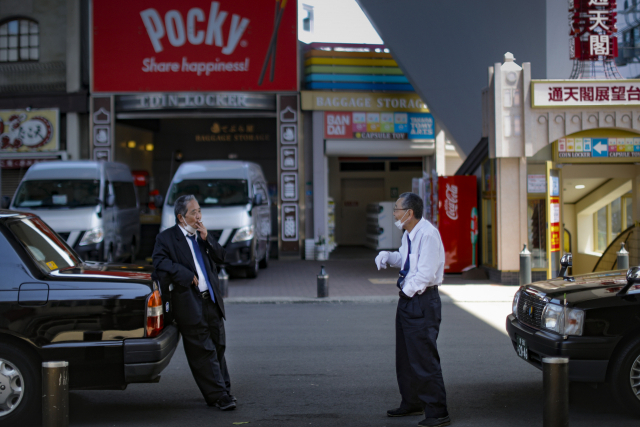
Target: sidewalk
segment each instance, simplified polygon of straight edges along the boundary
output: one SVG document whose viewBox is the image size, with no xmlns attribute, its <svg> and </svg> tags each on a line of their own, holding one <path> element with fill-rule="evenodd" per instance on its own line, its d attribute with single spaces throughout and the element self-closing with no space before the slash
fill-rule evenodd
<svg viewBox="0 0 640 427">
<path fill-rule="evenodd" d="M 301 300 L 317 301 L 317 277 L 323 264 L 329 276 L 329 301 L 347 301 L 372 299 L 372 302 L 397 300 L 398 294 L 396 284 L 399 269 L 391 268 L 378 271 L 372 259 L 343 259 L 323 261 L 287 261 L 271 260 L 268 268 L 260 270 L 257 279 L 233 278 L 229 280 L 229 302 L 291 302 Z M 461 285 L 465 284 L 488 285 L 493 283 L 487 280 L 475 281 L 463 280 L 460 275 L 445 275 L 444 285 Z"/>
</svg>

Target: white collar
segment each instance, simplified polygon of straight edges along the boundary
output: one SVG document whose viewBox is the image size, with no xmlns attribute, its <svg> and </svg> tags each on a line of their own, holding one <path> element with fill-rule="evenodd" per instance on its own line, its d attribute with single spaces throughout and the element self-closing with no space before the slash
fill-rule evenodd
<svg viewBox="0 0 640 427">
<path fill-rule="evenodd" d="M 185 237 L 190 237 L 195 235 L 196 234 L 191 234 L 184 228 L 183 228 L 181 224 L 178 224 L 179 229 L 181 230 Z"/>
<path fill-rule="evenodd" d="M 408 237 L 412 242 L 415 237 L 415 236 L 419 230 L 420 229 L 424 226 L 424 222 L 425 222 L 424 218 L 421 218 L 418 223 L 417 223 L 409 234 Z"/>
</svg>

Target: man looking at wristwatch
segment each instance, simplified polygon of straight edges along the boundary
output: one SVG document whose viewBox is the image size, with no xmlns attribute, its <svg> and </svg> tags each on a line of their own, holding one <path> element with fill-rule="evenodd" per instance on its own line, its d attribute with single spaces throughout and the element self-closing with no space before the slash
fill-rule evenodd
<svg viewBox="0 0 640 427">
<path fill-rule="evenodd" d="M 437 288 L 442 282 L 445 262 L 444 249 L 438 230 L 429 222 L 422 218 L 423 202 L 419 196 L 413 193 L 403 193 L 395 204 L 394 215 L 397 227 L 406 231 L 402 238 L 402 244 L 398 252 L 381 251 L 375 260 L 378 269 L 389 266 L 401 268 L 397 284 L 400 296 L 396 314 L 396 371 L 399 388 L 402 400 L 399 408 L 387 411 L 388 416 L 395 417 L 425 414 L 425 418 L 417 426 L 438 427 L 451 425 L 446 403 L 446 395 L 436 341 L 438 336 L 441 319 L 441 300 Z"/>
</svg>

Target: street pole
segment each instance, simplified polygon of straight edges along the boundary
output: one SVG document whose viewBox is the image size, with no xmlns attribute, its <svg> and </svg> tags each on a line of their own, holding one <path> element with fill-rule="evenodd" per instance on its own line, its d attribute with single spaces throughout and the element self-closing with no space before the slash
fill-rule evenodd
<svg viewBox="0 0 640 427">
<path fill-rule="evenodd" d="M 326 272 L 322 264 L 321 270 L 317 277 L 317 297 L 320 298 L 329 297 L 329 276 Z"/>
<path fill-rule="evenodd" d="M 629 268 L 629 253 L 625 248 L 625 242 L 621 243 L 621 248 L 619 252 L 617 252 L 617 268 L 620 269 L 628 270 Z"/>
<path fill-rule="evenodd" d="M 221 267 L 221 268 L 218 274 L 219 282 L 219 287 L 221 294 L 222 298 L 227 298 L 228 296 L 228 286 L 229 276 L 224 267 Z"/>
<path fill-rule="evenodd" d="M 69 405 L 68 392 L 69 386 L 68 365 L 67 361 L 42 362 L 42 423 L 43 427 L 69 427 Z"/>
<path fill-rule="evenodd" d="M 543 371 L 543 386 L 544 398 L 543 421 L 543 427 L 568 427 L 569 423 L 569 391 L 568 368 L 569 359 L 561 357 L 545 357 L 542 359 Z"/>
<path fill-rule="evenodd" d="M 519 284 L 521 286 L 532 282 L 531 271 L 531 254 L 528 250 L 525 243 L 523 249 L 520 253 L 520 261 Z"/>
</svg>

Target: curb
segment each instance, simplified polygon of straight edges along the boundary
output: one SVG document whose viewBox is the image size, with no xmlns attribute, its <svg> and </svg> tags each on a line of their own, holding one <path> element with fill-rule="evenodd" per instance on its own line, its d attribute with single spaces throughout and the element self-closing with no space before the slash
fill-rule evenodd
<svg viewBox="0 0 640 427">
<path fill-rule="evenodd" d="M 322 298 L 310 297 L 233 297 L 224 299 L 224 303 L 233 305 L 238 304 L 393 304 L 397 303 L 399 297 L 394 295 L 388 296 L 355 296 L 333 297 Z M 445 295 L 441 295 L 442 302 L 452 302 L 451 298 Z"/>
</svg>

